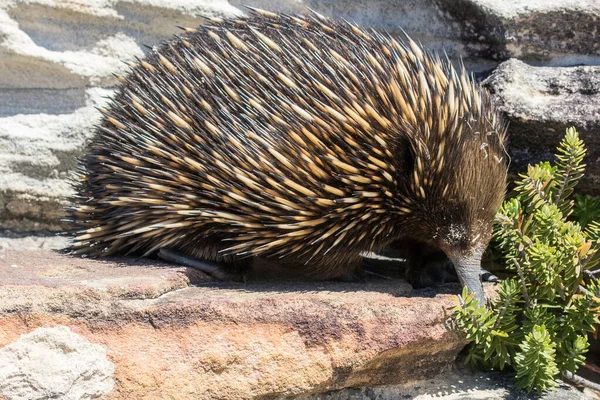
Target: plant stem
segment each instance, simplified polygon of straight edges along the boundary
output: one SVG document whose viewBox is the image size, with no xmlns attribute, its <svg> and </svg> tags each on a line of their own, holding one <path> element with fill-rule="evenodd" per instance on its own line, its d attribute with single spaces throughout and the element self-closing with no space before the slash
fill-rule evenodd
<svg viewBox="0 0 600 400">
<path fill-rule="evenodd" d="M 529 310 L 531 308 L 530 306 L 531 302 L 527 289 L 526 285 L 525 278 L 523 271 L 519 263 L 516 259 L 513 259 L 515 265 L 520 278 L 520 282 L 524 298 L 526 302 L 526 306 Z"/>
<path fill-rule="evenodd" d="M 533 188 L 538 196 L 544 201 L 546 205 L 548 205 L 552 204 L 543 191 L 543 189 L 538 186 L 533 178 L 529 177 L 528 179 Z"/>
<path fill-rule="evenodd" d="M 586 379 L 578 375 L 576 375 L 571 372 L 567 371 L 563 375 L 565 378 L 573 383 L 578 386 L 581 386 L 600 392 L 600 385 Z"/>
<path fill-rule="evenodd" d="M 566 185 L 566 184 L 569 179 L 569 176 L 573 168 L 573 158 L 572 155 L 569 159 L 569 163 L 567 169 L 565 170 L 564 177 L 562 181 L 554 203 L 557 207 L 560 202 Z"/>
</svg>

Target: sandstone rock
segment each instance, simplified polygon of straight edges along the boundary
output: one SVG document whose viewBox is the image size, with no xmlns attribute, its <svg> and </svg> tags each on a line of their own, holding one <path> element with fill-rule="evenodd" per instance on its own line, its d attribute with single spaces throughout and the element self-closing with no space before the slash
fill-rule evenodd
<svg viewBox="0 0 600 400">
<path fill-rule="evenodd" d="M 0 228 L 23 232 L 44 230 L 59 231 L 67 228 L 61 220 L 70 192 L 68 176 L 99 118 L 99 114 L 94 107 L 102 105 L 116 83 L 113 73 L 122 74 L 127 68 L 123 61 L 132 61 L 143 54 L 143 45 L 154 45 L 178 32 L 177 25 L 192 26 L 200 22 L 199 16 L 234 16 L 243 13 L 243 1 L 205 1 L 182 0 L 163 2 L 152 0 L 131 0 L 115 2 L 78 0 L 65 3 L 57 0 L 0 0 L 0 102 Z M 251 5 L 284 12 L 307 12 L 307 6 L 327 15 L 350 20 L 365 26 L 399 35 L 401 27 L 433 50 L 444 50 L 452 57 L 462 56 L 468 67 L 478 71 L 492 68 L 503 58 L 515 55 L 530 61 L 556 64 L 599 63 L 598 5 L 592 0 L 495 2 L 491 0 L 404 0 L 400 2 L 385 0 L 370 1 L 368 8 L 359 0 L 326 2 L 319 0 L 255 0 Z M 519 132 L 514 132 L 513 156 L 519 160 L 518 152 L 529 152 L 528 148 L 519 149 Z M 555 24 L 558 19 L 569 23 Z"/>
<path fill-rule="evenodd" d="M 114 366 L 106 357 L 106 352 L 102 346 L 92 343 L 63 326 L 57 326 L 52 328 L 38 328 L 27 334 L 22 335 L 15 341 L 0 349 L 0 393 L 6 400 L 59 398 L 69 400 L 95 399 L 112 392 L 114 384 Z"/>
<path fill-rule="evenodd" d="M 573 65 L 583 63 L 600 64 L 600 4 L 595 0 L 540 0 L 528 1 L 466 0 L 414 0 L 392 1 L 386 0 L 370 1 L 367 8 L 362 1 L 326 1 L 320 0 L 288 1 L 256 0 L 252 4 L 258 7 L 289 12 L 304 12 L 305 5 L 326 15 L 345 19 L 394 34 L 399 34 L 401 28 L 420 40 L 431 49 L 446 51 L 451 57 L 461 56 L 472 70 L 495 66 L 494 61 L 501 61 L 511 57 L 518 57 L 534 63 L 542 62 L 553 65 Z M 242 0 L 233 0 L 234 5 L 245 4 Z"/>
<path fill-rule="evenodd" d="M 71 114 L 55 115 L 40 114 L 35 116 L 17 115 L 0 119 L 0 227 L 17 231 L 61 230 L 66 227 L 59 221 L 64 217 L 63 210 L 68 203 L 68 197 L 72 195 L 70 184 L 71 171 L 87 140 L 94 133 L 89 125 L 96 122 L 100 115 L 96 108 L 101 106 L 107 101 L 104 97 L 113 91 L 97 88 L 86 89 L 85 106 Z"/>
<path fill-rule="evenodd" d="M 231 6 L 224 0 L 211 1 L 173 0 L 166 2 L 151 0 L 132 0 L 116 2 L 78 0 L 67 3 L 58 0 L 38 1 L 22 1 L 0 0 L 0 37 L 4 38 L 0 46 L 0 59 L 9 73 L 0 75 L 0 88 L 12 87 L 46 89 L 83 88 L 87 86 L 104 86 L 116 84 L 113 73 L 122 73 L 128 68 L 122 61 L 134 61 L 135 57 L 143 56 L 142 45 L 153 45 L 177 32 L 177 25 L 194 25 L 198 23 L 197 16 L 233 15 L 240 14 L 239 10 Z"/>
<path fill-rule="evenodd" d="M 0 232 L 0 263 L 7 258 L 7 250 L 57 250 L 67 247 L 69 241 L 69 237 L 63 236 L 38 234 L 36 235 L 29 233 L 21 234 L 5 230 Z"/>
<path fill-rule="evenodd" d="M 8 249 L 0 263 L 0 348 L 41 327 L 67 326 L 72 332 L 105 349 L 109 361 L 115 365 L 115 385 L 109 399 L 162 399 L 166 398 L 223 399 L 241 399 L 304 395 L 349 387 L 363 387 L 414 382 L 447 370 L 464 344 L 463 337 L 447 322 L 457 297 L 453 294 L 438 294 L 434 297 L 415 297 L 409 285 L 401 280 L 370 279 L 367 283 L 319 282 L 278 278 L 268 270 L 259 270 L 245 285 L 208 282 L 205 275 L 185 268 L 174 268 L 158 262 L 130 260 L 126 262 L 99 261 L 68 257 L 45 251 L 20 252 Z M 458 293 L 458 287 L 448 286 L 449 293 Z"/>
<path fill-rule="evenodd" d="M 510 151 L 512 159 L 511 168 L 514 172 L 524 171 L 527 164 L 551 159 L 555 149 L 564 135 L 567 127 L 575 126 L 588 147 L 588 155 L 585 161 L 588 165 L 585 176 L 578 186 L 579 190 L 598 195 L 600 186 L 600 67 L 593 66 L 562 68 L 538 67 L 530 66 L 516 59 L 512 59 L 501 64 L 484 83 L 490 89 L 509 121 Z"/>
<path fill-rule="evenodd" d="M 458 30 L 465 45 L 464 51 L 471 56 L 497 60 L 503 60 L 513 56 L 533 63 L 543 63 L 547 65 L 555 65 L 600 64 L 600 4 L 595 0 L 551 0 L 507 1 L 485 0 L 462 0 L 460 1 L 438 1 L 439 6 L 450 18 L 462 27 Z"/>
</svg>

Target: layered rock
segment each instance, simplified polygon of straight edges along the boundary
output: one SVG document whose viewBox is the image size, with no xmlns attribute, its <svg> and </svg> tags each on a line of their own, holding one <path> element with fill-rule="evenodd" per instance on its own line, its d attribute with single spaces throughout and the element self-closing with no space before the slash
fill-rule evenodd
<svg viewBox="0 0 600 400">
<path fill-rule="evenodd" d="M 206 275 L 186 268 L 174 268 L 159 262 L 133 260 L 95 261 L 61 255 L 52 252 L 5 250 L 0 263 L 0 396 L 9 400 L 51 392 L 61 398 L 91 398 L 91 393 L 110 393 L 106 399 L 164 399 L 164 398 L 236 399 L 305 395 L 346 388 L 408 383 L 428 378 L 448 369 L 465 341 L 449 320 L 451 309 L 458 303 L 454 294 L 429 294 L 433 297 L 414 297 L 411 287 L 404 280 L 373 278 L 366 283 L 316 282 L 281 278 L 281 273 L 261 269 L 244 284 L 211 283 Z M 62 368 L 60 380 L 50 378 Z M 57 366 L 53 360 L 70 360 Z M 11 360 L 11 366 L 3 366 L 2 360 Z M 89 397 L 82 396 L 81 391 L 88 390 Z M 86 390 L 81 381 L 89 383 Z"/>
<path fill-rule="evenodd" d="M 484 83 L 493 94 L 502 111 L 507 115 L 509 123 L 511 164 L 513 171 L 524 171 L 527 164 L 552 159 L 555 150 L 565 133 L 566 127 L 575 126 L 588 149 L 586 174 L 578 185 L 578 190 L 598 195 L 600 186 L 600 66 L 564 67 L 534 67 L 516 59 L 512 59 L 501 64 Z"/>
<path fill-rule="evenodd" d="M 600 3 L 594 0 L 543 0 L 519 1 L 473 0 L 446 1 L 440 0 L 437 4 L 461 27 L 459 31 L 465 46 L 465 52 L 471 56 L 502 61 L 513 56 L 531 63 L 558 66 L 565 66 L 581 64 L 600 64 Z"/>
<path fill-rule="evenodd" d="M 113 2 L 79 0 L 66 3 L 55 0 L 0 0 L 0 124 L 0 228 L 16 231 L 63 230 L 62 211 L 71 193 L 68 179 L 76 157 L 82 153 L 100 115 L 95 108 L 104 104 L 116 83 L 114 75 L 127 71 L 125 63 L 143 55 L 143 45 L 154 46 L 179 31 L 175 26 L 192 26 L 202 22 L 200 16 L 233 16 L 243 14 L 242 1 L 200 1 L 182 0 L 163 2 L 148 0 L 132 0 Z M 319 0 L 293 1 L 255 0 L 251 5 L 286 12 L 306 12 L 309 7 L 319 12 L 399 35 L 402 28 L 433 50 L 446 51 L 451 58 L 462 57 L 468 68 L 478 71 L 494 68 L 498 62 L 509 57 L 518 57 L 534 64 L 571 65 L 578 63 L 600 63 L 599 5 L 594 0 L 497 2 L 489 0 L 435 0 L 373 1 L 365 8 L 363 1 L 324 2 Z M 522 163 L 546 156 L 550 147 L 533 151 L 527 145 L 534 137 L 552 129 L 560 133 L 568 122 L 583 127 L 575 112 L 558 127 L 540 110 L 529 118 L 528 128 L 522 128 L 516 123 L 511 124 L 512 152 L 516 162 L 513 168 L 522 168 Z M 565 93 L 580 90 L 566 79 L 559 85 Z M 582 128 L 594 147 L 593 128 Z M 507 108 L 511 121 L 520 121 L 521 117 Z M 547 94 L 530 91 L 533 102 Z M 511 73 L 502 68 L 497 73 L 507 77 Z M 498 95 L 501 102 L 508 104 L 505 95 Z M 535 71 L 520 69 L 519 74 Z M 592 182 L 584 183 L 591 189 Z"/>
<path fill-rule="evenodd" d="M 375 279 L 364 285 L 277 280 L 264 273 L 245 285 L 216 284 L 192 270 L 136 260 L 98 261 L 71 258 L 29 248 L 58 248 L 67 244 L 64 238 L 23 237 L 12 233 L 0 235 L 0 398 L 12 399 L 47 395 L 64 398 L 162 399 L 167 398 L 281 398 L 300 395 L 302 399 L 397 398 L 405 396 L 503 398 L 507 392 L 472 392 L 489 378 L 474 378 L 466 383 L 451 374 L 430 383 L 418 381 L 448 370 L 465 341 L 448 321 L 459 288 L 446 288 L 449 293 L 417 298 L 404 281 Z M 512 171 L 522 170 L 526 163 L 549 159 L 568 125 L 576 125 L 589 149 L 588 174 L 579 188 L 598 195 L 600 172 L 598 67 L 577 64 L 600 65 L 600 4 L 594 0 L 537 0 L 533 1 L 455 0 L 350 1 L 198 0 L 124 0 L 118 1 L 0 0 L 0 228 L 23 232 L 60 231 L 67 228 L 61 220 L 70 195 L 69 176 L 101 116 L 96 107 L 103 107 L 117 84 L 114 75 L 126 72 L 126 63 L 143 56 L 144 45 L 153 46 L 179 32 L 176 26 L 193 26 L 201 22 L 200 16 L 231 16 L 243 14 L 243 3 L 276 11 L 305 13 L 308 7 L 326 15 L 342 18 L 395 35 L 402 35 L 401 28 L 433 50 L 444 51 L 455 61 L 461 56 L 467 67 L 481 76 L 500 65 L 485 82 L 510 120 Z M 568 391 L 565 398 L 578 398 Z"/>
</svg>

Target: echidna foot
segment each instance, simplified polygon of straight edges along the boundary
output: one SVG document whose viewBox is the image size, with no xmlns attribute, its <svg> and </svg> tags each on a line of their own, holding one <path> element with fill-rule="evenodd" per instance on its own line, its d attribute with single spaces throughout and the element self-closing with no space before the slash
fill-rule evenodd
<svg viewBox="0 0 600 400">
<path fill-rule="evenodd" d="M 232 273 L 225 267 L 227 266 L 218 263 L 191 257 L 174 250 L 166 248 L 161 248 L 158 253 L 158 257 L 166 261 L 172 262 L 176 264 L 196 269 L 205 273 L 218 280 L 225 281 L 235 281 L 246 282 L 247 274 L 240 274 Z"/>
<path fill-rule="evenodd" d="M 412 285 L 416 289 L 439 286 L 446 283 L 459 282 L 458 276 L 452 262 L 441 252 L 437 252 L 429 255 L 422 260 L 422 264 L 420 268 L 410 268 L 407 278 Z M 492 273 L 482 268 L 480 272 L 480 277 L 483 282 L 498 282 L 499 278 Z"/>
</svg>

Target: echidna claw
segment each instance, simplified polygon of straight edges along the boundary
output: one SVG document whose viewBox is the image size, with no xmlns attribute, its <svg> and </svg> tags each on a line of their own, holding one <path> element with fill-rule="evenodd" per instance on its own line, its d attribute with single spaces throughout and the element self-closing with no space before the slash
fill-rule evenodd
<svg viewBox="0 0 600 400">
<path fill-rule="evenodd" d="M 500 280 L 497 276 L 490 272 L 484 269 L 482 269 L 480 275 L 483 282 L 499 282 Z"/>
</svg>

